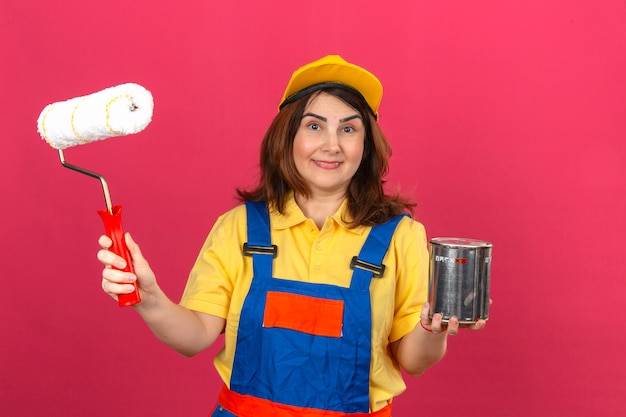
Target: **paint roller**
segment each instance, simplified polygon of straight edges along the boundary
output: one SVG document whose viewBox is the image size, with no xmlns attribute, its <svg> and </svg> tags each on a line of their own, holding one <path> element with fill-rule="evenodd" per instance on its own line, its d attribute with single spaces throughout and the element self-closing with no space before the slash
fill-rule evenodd
<svg viewBox="0 0 626 417">
<path fill-rule="evenodd" d="M 150 123 L 154 104 L 151 93 L 142 86 L 131 82 L 102 90 L 92 94 L 47 105 L 42 111 L 37 121 L 39 135 L 51 146 L 58 151 L 61 164 L 65 167 L 99 180 L 105 197 L 106 209 L 97 211 L 103 222 L 106 234 L 113 242 L 110 250 L 124 258 L 127 266 L 122 271 L 134 273 L 131 256 L 125 242 L 121 219 L 122 206 L 112 206 L 109 188 L 105 179 L 102 175 L 68 163 L 64 154 L 64 149 L 75 146 L 109 138 L 139 133 Z M 141 301 L 136 282 L 133 293 L 118 296 L 119 306 L 132 306 Z"/>
</svg>

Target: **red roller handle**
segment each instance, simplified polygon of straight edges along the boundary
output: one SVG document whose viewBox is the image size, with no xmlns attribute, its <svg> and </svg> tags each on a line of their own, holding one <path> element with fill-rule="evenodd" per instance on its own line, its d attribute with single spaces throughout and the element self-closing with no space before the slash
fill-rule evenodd
<svg viewBox="0 0 626 417">
<path fill-rule="evenodd" d="M 113 206 L 111 215 L 108 210 L 97 210 L 104 224 L 106 235 L 112 240 L 113 244 L 109 250 L 122 257 L 126 260 L 126 267 L 122 271 L 134 273 L 131 256 L 124 239 L 124 234 L 121 221 L 121 214 L 122 206 Z M 133 292 L 128 294 L 122 294 L 118 296 L 118 302 L 120 306 L 131 306 L 141 302 L 139 291 L 135 281 Z"/>
</svg>

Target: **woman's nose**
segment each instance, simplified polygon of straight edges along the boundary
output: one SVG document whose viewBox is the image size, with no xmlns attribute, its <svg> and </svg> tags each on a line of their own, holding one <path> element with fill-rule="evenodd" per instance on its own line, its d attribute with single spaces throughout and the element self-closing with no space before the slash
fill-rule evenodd
<svg viewBox="0 0 626 417">
<path fill-rule="evenodd" d="M 328 151 L 335 152 L 339 150 L 339 138 L 336 132 L 330 131 L 329 130 L 325 136 L 324 145 L 324 147 L 323 145 L 324 150 Z"/>
</svg>

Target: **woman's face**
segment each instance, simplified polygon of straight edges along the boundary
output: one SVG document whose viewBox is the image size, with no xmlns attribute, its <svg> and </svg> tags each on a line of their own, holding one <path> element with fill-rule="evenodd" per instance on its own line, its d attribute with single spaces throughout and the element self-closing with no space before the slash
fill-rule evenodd
<svg viewBox="0 0 626 417">
<path fill-rule="evenodd" d="M 306 181 L 311 191 L 313 197 L 340 193 L 344 196 L 352 178 L 358 169 L 362 159 L 364 148 L 365 129 L 363 121 L 359 113 L 340 99 L 323 92 L 314 96 L 307 105 L 294 139 L 293 148 L 293 154 L 296 167 L 299 173 Z"/>
</svg>

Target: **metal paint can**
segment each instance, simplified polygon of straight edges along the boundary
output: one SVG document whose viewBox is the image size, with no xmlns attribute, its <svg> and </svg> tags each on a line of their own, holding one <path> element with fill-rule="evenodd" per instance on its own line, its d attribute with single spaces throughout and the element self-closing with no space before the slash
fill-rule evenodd
<svg viewBox="0 0 626 417">
<path fill-rule="evenodd" d="M 489 315 L 490 272 L 492 260 L 492 244 L 486 241 L 464 238 L 445 237 L 431 239 L 429 246 L 430 257 L 429 268 L 429 288 L 430 318 L 436 313 L 442 314 L 444 323 L 454 316 L 463 324 L 474 324 L 478 319 L 487 320 Z"/>
</svg>

